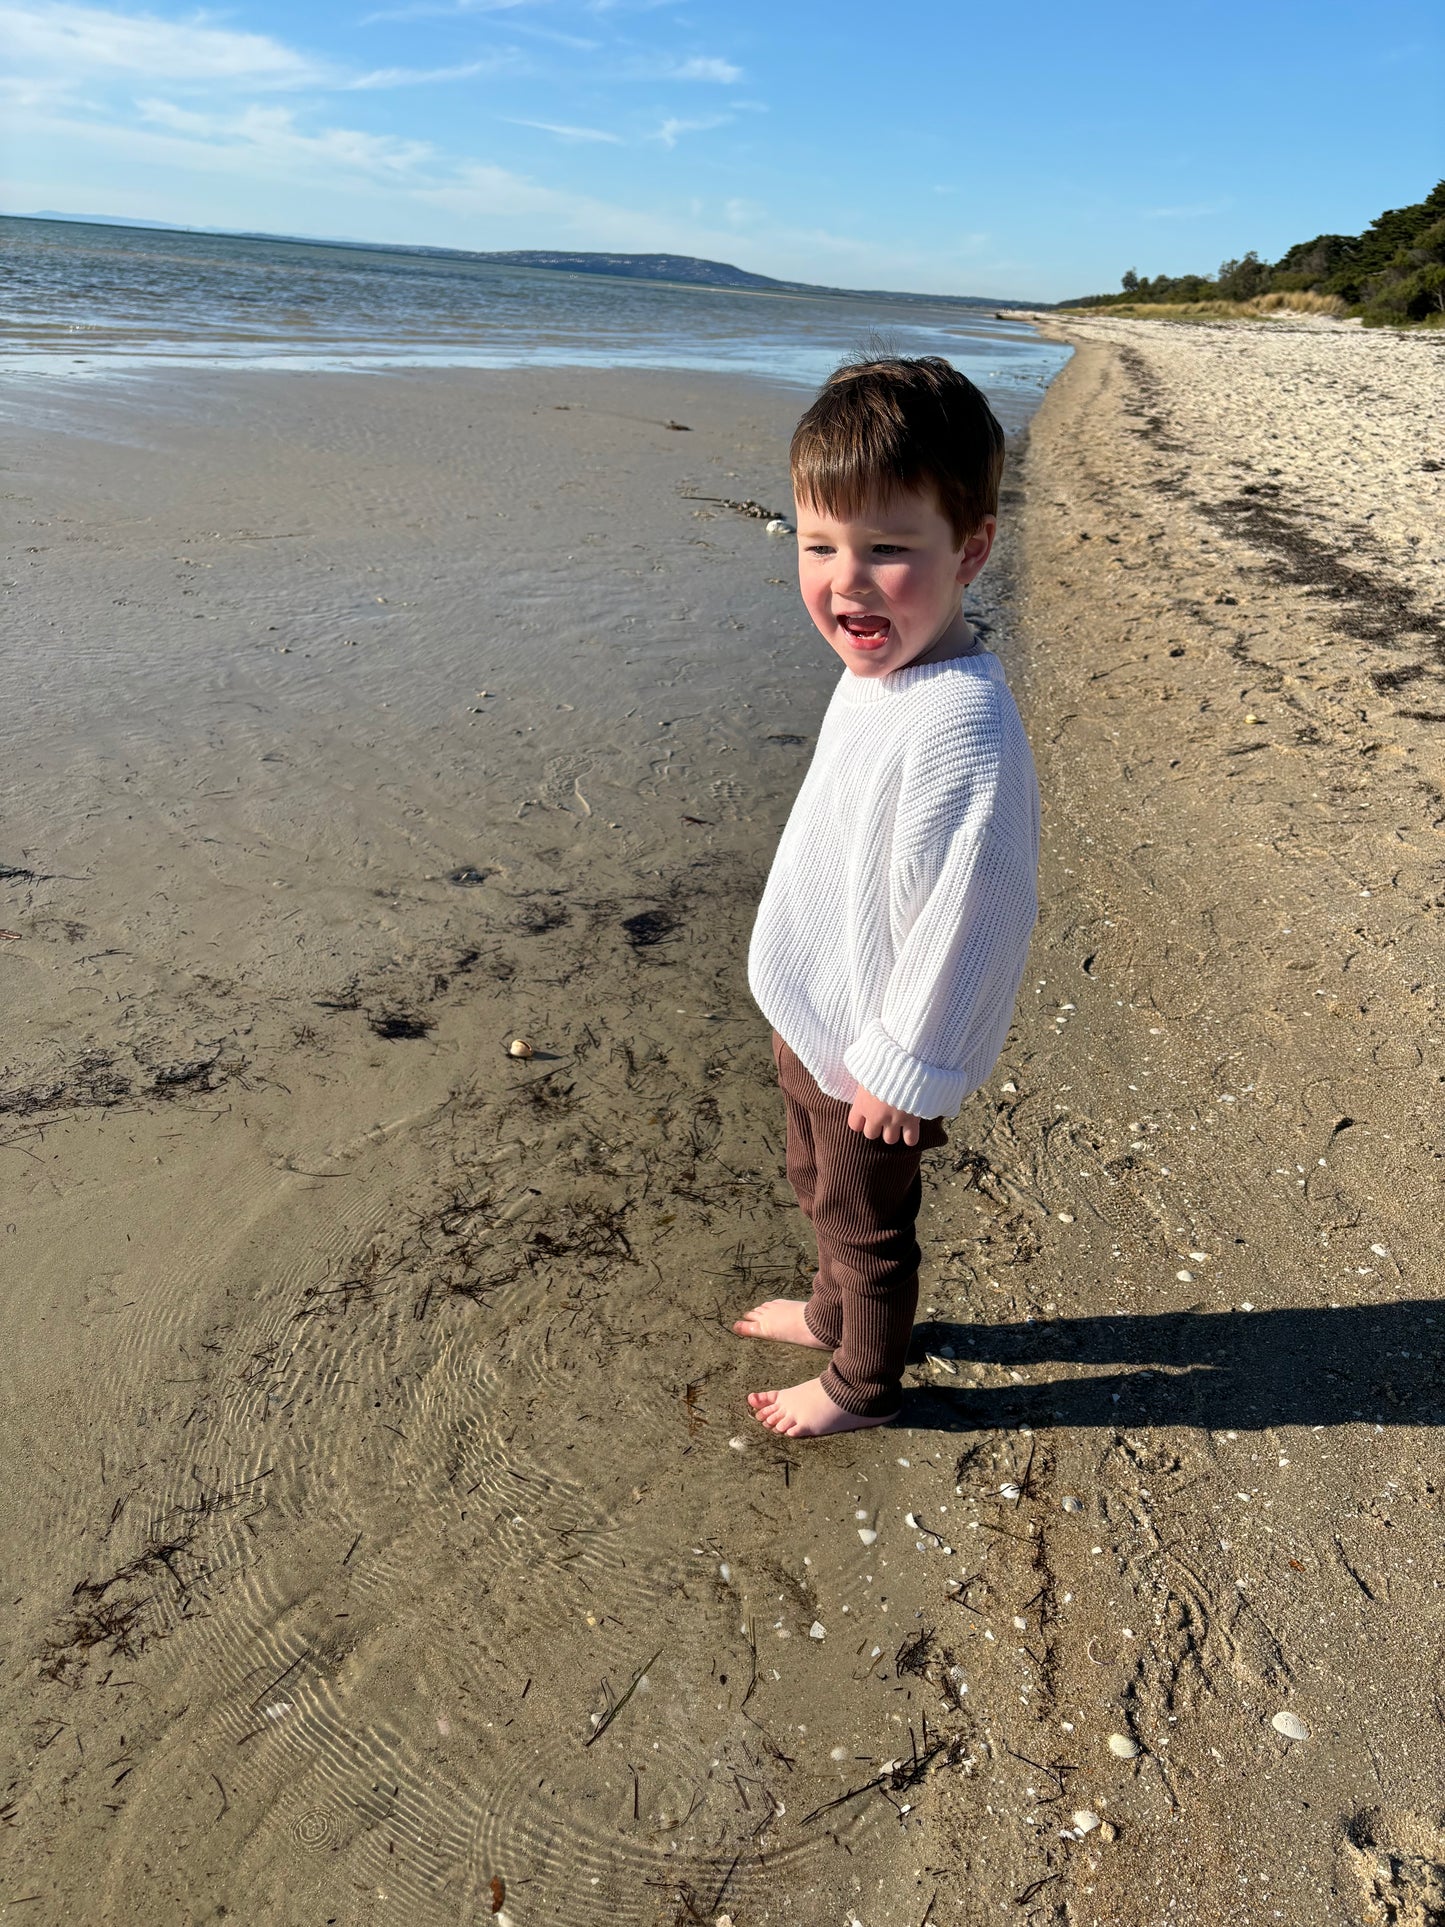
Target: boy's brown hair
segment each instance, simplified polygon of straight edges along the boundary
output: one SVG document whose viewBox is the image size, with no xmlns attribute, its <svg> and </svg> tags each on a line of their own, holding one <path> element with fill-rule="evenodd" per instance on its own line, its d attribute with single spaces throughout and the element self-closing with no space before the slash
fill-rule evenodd
<svg viewBox="0 0 1445 1927">
<path fill-rule="evenodd" d="M 960 546 L 979 529 L 987 516 L 996 515 L 1005 451 L 1004 434 L 981 391 L 942 357 L 888 358 L 844 364 L 833 373 L 796 428 L 789 453 L 792 478 L 797 499 L 838 518 L 856 516 L 870 500 L 888 501 L 900 494 L 931 489 Z"/>
</svg>

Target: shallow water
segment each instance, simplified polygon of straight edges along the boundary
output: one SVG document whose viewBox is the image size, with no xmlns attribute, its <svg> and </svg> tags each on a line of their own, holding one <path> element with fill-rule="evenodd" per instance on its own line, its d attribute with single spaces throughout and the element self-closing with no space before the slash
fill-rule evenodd
<svg viewBox="0 0 1445 1927">
<path fill-rule="evenodd" d="M 55 376 L 181 364 L 332 370 L 414 365 L 525 366 L 643 366 L 758 375 L 801 385 L 816 384 L 842 358 L 881 334 L 897 352 L 946 354 L 992 396 L 1011 427 L 1023 422 L 1068 351 L 1039 339 L 1026 324 L 996 320 L 989 312 L 915 298 L 738 292 L 498 266 L 489 262 L 394 250 L 0 218 L 5 271 L 0 320 L 0 373 Z"/>
</svg>

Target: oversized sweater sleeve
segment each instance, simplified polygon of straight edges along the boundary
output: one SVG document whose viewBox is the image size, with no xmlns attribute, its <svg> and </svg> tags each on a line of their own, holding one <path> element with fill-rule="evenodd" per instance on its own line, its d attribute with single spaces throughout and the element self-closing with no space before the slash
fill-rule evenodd
<svg viewBox="0 0 1445 1927">
<path fill-rule="evenodd" d="M 848 1072 L 871 1094 L 917 1116 L 951 1116 L 988 1075 L 1006 1039 L 1037 911 L 1038 792 L 1026 738 L 1007 694 L 983 726 L 933 737 L 908 758 L 899 799 L 890 882 L 893 958 L 879 1009 L 844 1053 Z"/>
</svg>

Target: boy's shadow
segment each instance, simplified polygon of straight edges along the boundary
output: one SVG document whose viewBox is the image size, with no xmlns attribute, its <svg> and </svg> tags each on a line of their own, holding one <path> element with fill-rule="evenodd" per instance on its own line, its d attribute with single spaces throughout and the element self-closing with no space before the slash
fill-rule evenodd
<svg viewBox="0 0 1445 1927">
<path fill-rule="evenodd" d="M 960 1374 L 905 1392 L 903 1423 L 943 1430 L 1009 1428 L 1190 1426 L 1218 1430 L 1290 1425 L 1438 1425 L 1445 1421 L 1445 1300 L 1409 1299 L 1382 1305 L 1248 1312 L 1196 1312 L 1068 1318 L 1009 1325 L 956 1324 L 934 1320 L 917 1326 L 910 1357 L 951 1349 Z M 965 1382 L 968 1366 L 988 1363 L 1026 1374 L 1027 1382 L 976 1386 Z M 1072 1367 L 1069 1376 L 1041 1377 L 1040 1366 Z"/>
</svg>

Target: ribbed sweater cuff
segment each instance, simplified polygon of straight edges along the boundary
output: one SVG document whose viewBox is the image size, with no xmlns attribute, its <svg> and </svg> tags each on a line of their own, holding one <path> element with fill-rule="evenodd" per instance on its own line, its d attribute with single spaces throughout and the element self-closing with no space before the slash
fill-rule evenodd
<svg viewBox="0 0 1445 1927">
<path fill-rule="evenodd" d="M 850 1075 L 875 1097 L 917 1117 L 954 1117 L 971 1091 L 965 1073 L 929 1064 L 911 1055 L 888 1036 L 879 1020 L 873 1019 L 846 1051 L 843 1059 Z"/>
</svg>

